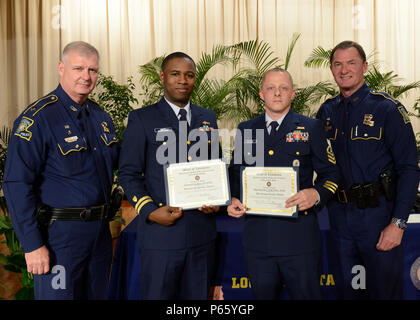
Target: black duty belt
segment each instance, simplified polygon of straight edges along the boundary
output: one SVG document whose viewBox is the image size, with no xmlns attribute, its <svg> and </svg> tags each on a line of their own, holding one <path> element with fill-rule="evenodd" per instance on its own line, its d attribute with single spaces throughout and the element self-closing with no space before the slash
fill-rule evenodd
<svg viewBox="0 0 420 320">
<path fill-rule="evenodd" d="M 384 195 L 383 190 L 381 184 L 371 183 L 367 183 L 363 184 L 357 184 L 353 185 L 350 189 L 346 190 L 337 190 L 337 198 L 339 202 L 345 204 L 351 202 L 357 203 L 359 207 L 364 208 L 371 207 L 375 207 L 379 205 L 379 199 L 378 201 L 379 196 Z"/>
<path fill-rule="evenodd" d="M 108 219 L 111 212 L 109 205 L 102 205 L 100 206 L 87 207 L 79 208 L 49 208 L 47 212 L 51 214 L 51 220 L 76 221 L 87 221 L 104 220 Z"/>
</svg>

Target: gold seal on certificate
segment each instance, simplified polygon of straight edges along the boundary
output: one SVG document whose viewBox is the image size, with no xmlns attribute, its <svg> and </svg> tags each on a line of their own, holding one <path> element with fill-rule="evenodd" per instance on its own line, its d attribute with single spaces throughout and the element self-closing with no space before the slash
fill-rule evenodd
<svg viewBox="0 0 420 320">
<path fill-rule="evenodd" d="M 208 160 L 169 164 L 164 167 L 166 193 L 168 205 L 185 209 L 194 209 L 202 207 L 204 205 L 213 205 L 217 206 L 230 204 L 231 202 L 226 163 L 220 159 Z"/>
<path fill-rule="evenodd" d="M 292 217 L 296 218 L 298 215 L 297 207 L 286 208 L 285 203 L 287 199 L 298 192 L 298 167 L 245 167 L 241 172 L 242 203 L 247 209 L 246 214 L 263 215 L 286 217 Z"/>
</svg>

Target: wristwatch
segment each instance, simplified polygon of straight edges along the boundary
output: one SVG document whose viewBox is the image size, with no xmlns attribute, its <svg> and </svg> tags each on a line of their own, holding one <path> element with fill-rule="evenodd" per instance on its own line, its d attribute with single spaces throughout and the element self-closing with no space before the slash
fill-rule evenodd
<svg viewBox="0 0 420 320">
<path fill-rule="evenodd" d="M 395 224 L 395 225 L 401 229 L 403 229 L 403 230 L 407 228 L 407 221 L 405 220 L 394 217 L 391 219 L 391 223 Z"/>
</svg>

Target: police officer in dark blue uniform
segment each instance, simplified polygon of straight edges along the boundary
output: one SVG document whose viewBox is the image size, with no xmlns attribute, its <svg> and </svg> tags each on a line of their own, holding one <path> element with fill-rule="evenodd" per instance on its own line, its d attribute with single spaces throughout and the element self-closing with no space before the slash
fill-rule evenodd
<svg viewBox="0 0 420 320">
<path fill-rule="evenodd" d="M 119 147 L 111 118 L 96 104 L 87 98 L 97 82 L 99 56 L 97 50 L 86 42 L 72 42 L 64 48 L 62 58 L 58 66 L 60 81 L 58 88 L 30 105 L 15 121 L 11 138 L 8 148 L 3 187 L 14 228 L 23 247 L 28 271 L 35 274 L 35 299 L 105 299 L 107 295 L 107 286 L 112 254 L 112 245 L 108 218 L 112 214 L 109 206 L 113 174 L 113 169 L 117 167 Z"/>
<path fill-rule="evenodd" d="M 329 202 L 328 207 L 331 228 L 338 254 L 340 270 L 337 270 L 337 286 L 342 298 L 351 299 L 366 297 L 373 299 L 402 299 L 403 256 L 401 242 L 409 213 L 415 201 L 419 181 L 418 166 L 418 159 L 414 134 L 407 111 L 401 103 L 384 93 L 373 91 L 364 83 L 364 74 L 367 69 L 366 55 L 360 45 L 351 41 L 345 41 L 334 47 L 330 59 L 332 73 L 341 93 L 334 98 L 327 100 L 320 108 L 316 116 L 324 122 L 325 130 L 332 144 L 342 176 L 336 199 Z M 357 281 L 351 281 L 357 276 Z"/>
<path fill-rule="evenodd" d="M 124 135 L 119 167 L 119 180 L 129 200 L 139 215 L 138 230 L 138 240 L 140 252 L 141 299 L 207 299 L 214 267 L 214 243 L 216 236 L 215 218 L 213 213 L 219 211 L 219 207 L 211 206 L 201 208 L 197 210 L 186 210 L 167 206 L 164 176 L 164 164 L 200 160 L 220 157 L 218 135 L 212 135 L 212 131 L 218 128 L 214 112 L 192 104 L 189 100 L 195 83 L 196 67 L 191 57 L 181 52 L 176 52 L 167 56 L 162 63 L 160 78 L 164 86 L 164 97 L 157 103 L 132 111 L 129 116 L 127 128 Z M 187 135 L 193 128 L 205 133 L 205 139 L 187 139 Z M 202 151 L 199 147 L 197 152 L 190 152 L 199 143 L 206 145 Z M 208 148 L 206 156 L 203 151 Z"/>
<path fill-rule="evenodd" d="M 292 78 L 287 71 L 280 69 L 270 69 L 263 77 L 260 94 L 265 103 L 266 113 L 240 124 L 238 128 L 240 134 L 236 138 L 230 169 L 232 205 L 228 206 L 228 215 L 239 218 L 245 214 L 246 210 L 240 200 L 240 167 L 251 165 L 246 159 L 248 153 L 246 145 L 253 144 L 252 153 L 256 153 L 259 143 L 264 143 L 263 167 L 286 167 L 299 166 L 299 192 L 286 200 L 286 207 L 298 207 L 298 218 L 268 216 L 246 215 L 244 224 L 243 237 L 247 270 L 251 281 L 253 294 L 256 299 L 278 299 L 284 283 L 292 299 L 321 299 L 320 276 L 321 241 L 316 213 L 322 205 L 332 198 L 338 186 L 338 171 L 335 165 L 335 158 L 324 132 L 320 121 L 303 116 L 292 111 L 290 107 L 295 94 Z M 243 154 L 241 162 L 235 159 L 237 150 L 242 150 Z M 263 141 L 258 136 L 257 130 L 264 130 Z M 252 131 L 252 138 L 245 138 L 247 129 Z M 317 181 L 313 184 L 314 170 L 317 174 Z"/>
</svg>

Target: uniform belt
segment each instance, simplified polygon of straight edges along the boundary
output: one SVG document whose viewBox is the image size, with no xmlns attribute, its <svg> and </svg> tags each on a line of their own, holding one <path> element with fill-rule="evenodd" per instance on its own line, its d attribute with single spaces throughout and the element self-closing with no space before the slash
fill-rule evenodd
<svg viewBox="0 0 420 320">
<path fill-rule="evenodd" d="M 383 190 L 381 184 L 371 183 L 367 183 L 363 184 L 357 184 L 353 185 L 350 189 L 346 190 L 337 190 L 337 198 L 339 202 L 345 204 L 351 202 L 357 202 L 361 200 L 366 200 L 374 197 L 378 197 L 383 194 Z"/>
<path fill-rule="evenodd" d="M 49 208 L 48 211 L 51 215 L 51 220 L 76 221 L 85 221 L 106 220 L 111 212 L 109 205 L 102 205 L 100 206 L 87 207 L 77 208 Z"/>
</svg>

